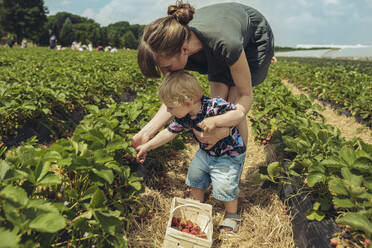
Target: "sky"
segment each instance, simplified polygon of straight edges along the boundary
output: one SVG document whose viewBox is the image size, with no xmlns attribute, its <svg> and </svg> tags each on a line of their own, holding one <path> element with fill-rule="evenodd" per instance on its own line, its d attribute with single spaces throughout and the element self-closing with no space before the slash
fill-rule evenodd
<svg viewBox="0 0 372 248">
<path fill-rule="evenodd" d="M 211 4 L 225 2 L 239 2 L 253 7 L 260 11 L 266 18 L 269 22 L 273 30 L 275 38 L 275 42 L 277 46 L 289 46 L 294 47 L 301 44 L 334 45 L 372 45 L 372 0 L 244 0 L 184 0 L 184 2 L 188 2 L 197 9 Z M 45 4 L 49 10 L 49 15 L 64 11 L 93 19 L 102 26 L 121 21 L 127 21 L 131 24 L 147 24 L 156 19 L 165 16 L 169 5 L 174 4 L 176 0 L 57 0 L 44 0 Z"/>
</svg>

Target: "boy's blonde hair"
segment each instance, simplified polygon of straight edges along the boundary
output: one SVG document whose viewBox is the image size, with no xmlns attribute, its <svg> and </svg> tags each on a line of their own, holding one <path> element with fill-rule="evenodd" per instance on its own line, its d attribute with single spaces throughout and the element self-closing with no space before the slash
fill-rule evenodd
<svg viewBox="0 0 372 248">
<path fill-rule="evenodd" d="M 188 73 L 183 70 L 167 73 L 158 89 L 158 95 L 160 100 L 165 104 L 183 105 L 187 102 L 194 102 L 198 101 L 202 98 L 203 94 L 202 89 L 198 81 L 195 77 Z"/>
</svg>

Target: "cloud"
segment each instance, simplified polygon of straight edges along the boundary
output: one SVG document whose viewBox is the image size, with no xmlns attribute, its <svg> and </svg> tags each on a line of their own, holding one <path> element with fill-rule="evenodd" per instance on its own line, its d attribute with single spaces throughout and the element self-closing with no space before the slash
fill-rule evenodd
<svg viewBox="0 0 372 248">
<path fill-rule="evenodd" d="M 90 19 L 95 19 L 96 13 L 92 8 L 87 8 L 89 9 L 85 9 L 81 15 L 85 17 L 92 18 Z"/>
<path fill-rule="evenodd" d="M 324 0 L 325 5 L 339 5 L 340 4 L 340 0 Z"/>
<path fill-rule="evenodd" d="M 369 7 L 370 8 L 372 9 L 372 0 L 365 0 L 366 3 Z"/>
<path fill-rule="evenodd" d="M 88 11 L 87 14 L 92 14 L 95 16 L 89 16 L 98 22 L 103 25 L 107 25 L 114 22 L 126 20 L 132 23 L 142 24 L 146 24 L 166 14 L 167 6 L 174 3 L 174 1 L 164 0 L 153 1 L 145 0 L 127 1 L 129 0 L 111 0 L 110 2 L 96 12 L 92 12 Z"/>
<path fill-rule="evenodd" d="M 62 0 L 61 3 L 62 6 L 67 6 L 71 4 L 71 0 Z"/>
</svg>

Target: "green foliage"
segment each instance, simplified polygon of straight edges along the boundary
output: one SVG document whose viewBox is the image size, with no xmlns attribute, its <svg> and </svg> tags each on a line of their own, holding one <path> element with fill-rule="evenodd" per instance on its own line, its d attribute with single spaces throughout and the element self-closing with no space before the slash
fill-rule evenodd
<svg viewBox="0 0 372 248">
<path fill-rule="evenodd" d="M 44 24 L 47 20 L 46 14 L 49 13 L 47 9 L 44 5 L 44 0 L 2 0 L 0 3 L 0 25 L 4 32 L 12 33 L 16 35 L 17 42 L 20 44 L 23 38 L 29 39 L 33 41 L 37 41 Z"/>
<path fill-rule="evenodd" d="M 252 130 L 257 141 L 268 142 L 276 148 L 274 152 L 278 157 L 278 161 L 272 163 L 260 170 L 260 178 L 271 183 L 291 183 L 297 188 L 301 189 L 301 193 L 308 194 L 314 202 L 313 207 L 307 213 L 307 219 L 320 221 L 328 216 L 337 218 L 338 223 L 348 225 L 356 231 L 364 232 L 367 237 L 372 233 L 372 145 L 355 138 L 350 141 L 345 141 L 339 130 L 324 123 L 323 118 L 317 111 L 320 107 L 303 95 L 296 96 L 291 94 L 287 88 L 280 82 L 284 75 L 296 75 L 296 82 L 303 82 L 312 77 L 312 74 L 329 75 L 328 82 L 323 82 L 319 88 L 308 88 L 317 90 L 321 87 L 330 96 L 342 98 L 333 88 L 337 88 L 334 83 L 329 81 L 331 76 L 340 80 L 344 77 L 348 77 L 349 72 L 345 71 L 335 72 L 328 68 L 322 72 L 322 68 L 316 67 L 318 71 L 313 71 L 309 74 L 304 70 L 297 69 L 307 66 L 300 63 L 288 64 L 280 60 L 271 69 L 271 73 L 268 79 L 262 84 L 254 89 L 255 102 L 250 117 L 252 124 Z M 357 77 L 357 73 L 353 72 L 355 77 L 354 85 L 349 88 L 359 87 L 360 82 L 366 75 Z M 340 93 L 346 93 L 344 84 L 340 89 L 345 89 Z M 349 68 L 355 69 L 350 63 Z M 368 70 L 366 67 L 359 70 Z M 353 104 L 362 104 L 360 101 Z M 301 70 L 301 74 L 296 73 Z"/>
<path fill-rule="evenodd" d="M 117 244 L 124 243 L 123 237 L 130 223 L 130 217 L 138 207 L 146 207 L 145 203 L 140 203 L 137 198 L 142 189 L 141 179 L 133 173 L 127 161 L 121 158 L 125 153 L 134 154 L 133 148 L 129 144 L 132 133 L 137 131 L 142 123 L 138 121 L 148 113 L 144 104 L 134 103 L 123 104 L 118 105 L 114 104 L 105 109 L 99 109 L 95 106 L 89 106 L 90 112 L 77 128 L 71 138 L 59 140 L 48 148 L 42 149 L 30 145 L 26 145 L 11 149 L 6 155 L 5 160 L 1 160 L 2 167 L 0 185 L 0 204 L 1 208 L 0 217 L 5 228 L 1 230 L 1 235 L 13 232 L 23 240 L 32 239 L 35 245 L 41 243 L 49 247 L 59 242 L 69 242 L 76 245 L 79 243 L 85 247 L 91 243 L 101 247 L 117 247 Z M 47 233 L 54 234 L 49 240 L 44 239 Z M 83 235 L 87 233 L 89 238 Z"/>
<path fill-rule="evenodd" d="M 63 25 L 59 36 L 60 38 L 60 42 L 63 46 L 67 46 L 71 45 L 71 44 L 74 40 L 74 33 L 71 21 L 69 18 L 67 18 Z"/>
<path fill-rule="evenodd" d="M 124 35 L 123 37 L 124 43 L 124 47 L 132 49 L 136 49 L 138 45 L 138 43 L 134 35 L 131 31 L 127 31 Z"/>
<path fill-rule="evenodd" d="M 123 48 L 125 41 L 125 34 L 130 31 L 134 37 L 134 41 L 132 35 L 127 42 L 128 46 L 127 47 L 135 49 L 137 45 L 144 28 L 144 25 L 134 24 L 133 26 L 126 21 L 121 21 L 116 23 L 110 24 L 106 27 L 102 27 L 93 20 L 66 12 L 58 12 L 57 14 L 49 16 L 47 21 L 43 28 L 43 29 L 39 36 L 38 42 L 43 45 L 48 45 L 48 41 L 51 34 L 56 34 L 64 46 L 70 46 L 72 41 L 80 42 L 83 44 L 89 44 L 91 41 L 94 47 L 100 45 L 105 46 L 110 45 L 119 48 Z M 64 31 L 62 34 L 62 30 L 68 18 L 73 26 L 68 26 L 68 32 Z"/>
<path fill-rule="evenodd" d="M 137 164 L 127 156 L 135 156 L 135 151 L 130 145 L 130 140 L 150 119 L 157 111 L 160 105 L 156 92 L 158 83 L 144 78 L 138 68 L 135 51 L 120 51 L 116 54 L 94 51 L 90 53 L 78 53 L 71 51 L 63 51 L 56 53 L 45 48 L 19 49 L 3 49 L 5 56 L 0 57 L 0 81 L 2 88 L 0 95 L 0 117 L 2 130 L 12 133 L 24 117 L 50 125 L 62 124 L 60 120 L 54 118 L 56 113 L 61 115 L 77 109 L 85 113 L 84 119 L 77 126 L 70 129 L 71 134 L 64 138 L 57 139 L 54 143 L 42 146 L 33 138 L 22 144 L 0 152 L 4 159 L 0 159 L 0 220 L 2 225 L 0 229 L 1 246 L 10 247 L 93 247 L 128 247 L 127 235 L 134 219 L 145 218 L 149 213 L 150 207 L 138 197 L 145 190 L 141 179 L 135 172 Z M 158 163 L 168 159 L 158 154 L 168 155 L 163 151 L 170 147 L 182 149 L 180 138 L 173 143 L 148 154 Z M 135 99 L 129 100 L 135 92 Z"/>
</svg>

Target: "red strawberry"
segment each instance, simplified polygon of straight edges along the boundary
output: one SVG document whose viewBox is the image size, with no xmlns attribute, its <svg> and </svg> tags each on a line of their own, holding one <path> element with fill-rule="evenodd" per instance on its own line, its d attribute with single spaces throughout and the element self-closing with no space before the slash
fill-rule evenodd
<svg viewBox="0 0 372 248">
<path fill-rule="evenodd" d="M 181 220 L 180 224 L 184 229 L 186 226 L 186 225 L 185 221 Z"/>
<path fill-rule="evenodd" d="M 200 226 L 196 225 L 194 229 L 197 233 L 198 234 L 199 234 L 201 229 Z"/>
<path fill-rule="evenodd" d="M 172 220 L 171 226 L 178 226 L 178 221 L 176 217 L 173 217 Z"/>
<path fill-rule="evenodd" d="M 186 224 L 187 222 L 187 227 L 190 229 L 194 228 L 193 227 L 193 223 L 189 220 L 187 220 Z"/>
<path fill-rule="evenodd" d="M 194 235 L 197 235 L 199 233 L 195 230 L 192 230 L 190 233 Z"/>
<path fill-rule="evenodd" d="M 190 232 L 189 229 L 185 228 L 180 231 L 188 233 Z"/>
<path fill-rule="evenodd" d="M 370 245 L 370 240 L 369 239 L 365 239 L 364 243 L 368 246 Z"/>
<path fill-rule="evenodd" d="M 336 239 L 332 239 L 330 242 L 331 245 L 335 247 L 338 245 L 338 241 Z"/>
</svg>

